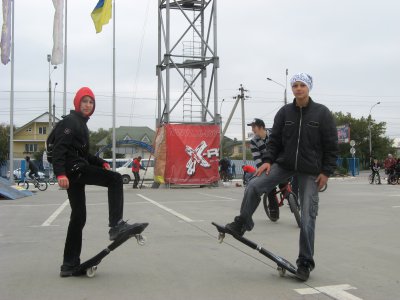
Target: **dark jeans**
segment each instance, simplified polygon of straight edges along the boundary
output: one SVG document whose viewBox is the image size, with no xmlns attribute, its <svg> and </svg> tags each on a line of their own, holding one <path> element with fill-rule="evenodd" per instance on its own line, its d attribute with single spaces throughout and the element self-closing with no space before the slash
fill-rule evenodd
<svg viewBox="0 0 400 300">
<path fill-rule="evenodd" d="M 39 178 L 39 175 L 37 171 L 30 171 L 28 175 L 31 179 L 38 178 Z M 32 176 L 33 175 L 35 176 Z"/>
<path fill-rule="evenodd" d="M 80 170 L 73 174 L 69 174 L 70 185 L 67 191 L 71 208 L 71 213 L 65 245 L 64 252 L 64 265 L 69 265 L 73 266 L 79 264 L 82 245 L 82 231 L 85 225 L 86 219 L 86 206 L 85 185 L 94 185 L 108 187 L 109 226 L 113 227 L 123 218 L 123 185 L 122 176 L 118 173 L 104 169 L 100 167 L 90 165 L 82 167 Z"/>
<path fill-rule="evenodd" d="M 376 175 L 378 178 L 379 185 L 381 183 L 379 171 L 372 171 L 372 183 L 374 183 L 375 177 Z"/>
<path fill-rule="evenodd" d="M 250 231 L 254 228 L 254 223 L 252 217 L 260 202 L 260 196 L 265 193 L 269 193 L 274 190 L 278 184 L 285 181 L 289 178 L 296 175 L 298 180 L 299 188 L 299 194 L 301 210 L 301 223 L 299 243 L 299 255 L 297 260 L 297 264 L 308 264 L 313 269 L 315 265 L 313 258 L 314 252 L 315 224 L 318 208 L 319 199 L 318 194 L 318 187 L 315 181 L 317 176 L 299 173 L 281 168 L 278 164 L 273 164 L 268 176 L 264 171 L 261 175 L 250 180 L 245 190 L 240 212 L 240 218 L 244 221 L 246 230 Z"/>
<path fill-rule="evenodd" d="M 138 185 L 140 181 L 140 177 L 139 172 L 133 172 L 134 177 L 133 188 L 136 188 Z"/>
</svg>

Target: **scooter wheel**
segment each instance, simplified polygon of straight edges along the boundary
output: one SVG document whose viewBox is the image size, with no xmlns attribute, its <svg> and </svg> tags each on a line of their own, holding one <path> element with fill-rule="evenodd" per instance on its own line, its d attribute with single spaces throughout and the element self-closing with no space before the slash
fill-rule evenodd
<svg viewBox="0 0 400 300">
<path fill-rule="evenodd" d="M 141 246 L 144 246 L 146 243 L 146 239 L 147 241 L 146 237 L 140 234 L 139 234 L 135 236 L 138 244 Z"/>
<path fill-rule="evenodd" d="M 286 269 L 283 268 L 279 266 L 278 265 L 277 269 L 280 277 L 284 277 L 286 273 Z"/>
<path fill-rule="evenodd" d="M 87 277 L 91 278 L 94 277 L 97 269 L 97 266 L 93 266 L 89 268 L 86 271 L 86 273 Z"/>
<path fill-rule="evenodd" d="M 222 243 L 225 237 L 225 233 L 220 232 L 218 236 L 218 239 L 219 243 Z"/>
</svg>

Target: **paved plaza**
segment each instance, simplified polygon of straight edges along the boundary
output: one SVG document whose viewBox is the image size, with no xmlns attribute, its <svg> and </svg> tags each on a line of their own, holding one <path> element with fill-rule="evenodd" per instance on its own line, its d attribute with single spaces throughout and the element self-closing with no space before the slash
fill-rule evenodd
<svg viewBox="0 0 400 300">
<path fill-rule="evenodd" d="M 106 257 L 100 265 L 94 278 L 81 277 L 59 278 L 59 271 L 70 210 L 65 191 L 59 190 L 56 184 L 44 192 L 35 192 L 34 196 L 12 201 L 0 200 L 0 298 L 5 300 L 22 299 L 213 299 L 396 299 L 400 297 L 400 285 L 398 271 L 400 264 L 400 186 L 369 185 L 365 176 L 356 178 L 330 180 L 328 190 L 320 195 L 320 207 L 317 221 L 315 258 L 316 266 L 308 282 L 302 283 L 290 276 L 280 277 L 272 261 L 228 236 L 222 245 L 217 242 L 217 233 L 210 221 L 215 221 L 224 224 L 231 221 L 238 212 L 244 188 L 229 184 L 215 188 L 177 188 L 152 190 L 148 188 L 133 191 L 130 185 L 125 185 L 125 204 L 124 217 L 131 222 L 150 222 L 144 233 L 148 243 L 142 247 L 133 238 Z M 299 230 L 288 206 L 281 207 L 281 217 L 276 224 L 268 220 L 261 204 L 254 217 L 255 227 L 253 231 L 245 234 L 248 238 L 259 243 L 269 250 L 286 258 L 294 263 L 297 257 Z M 108 207 L 105 188 L 87 186 L 87 222 L 84 230 L 82 260 L 89 258 L 108 245 Z"/>
</svg>

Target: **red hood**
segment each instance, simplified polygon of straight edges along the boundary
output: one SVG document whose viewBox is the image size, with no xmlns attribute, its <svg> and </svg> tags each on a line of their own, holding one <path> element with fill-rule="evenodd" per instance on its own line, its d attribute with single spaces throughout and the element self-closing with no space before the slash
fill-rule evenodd
<svg viewBox="0 0 400 300">
<path fill-rule="evenodd" d="M 94 113 L 95 109 L 95 98 L 94 94 L 90 88 L 86 87 L 81 87 L 77 92 L 74 99 L 74 103 L 75 111 L 80 112 L 80 103 L 82 99 L 84 96 L 88 96 L 92 98 L 94 101 L 94 106 L 92 111 L 88 116 L 88 117 L 92 115 Z"/>
</svg>

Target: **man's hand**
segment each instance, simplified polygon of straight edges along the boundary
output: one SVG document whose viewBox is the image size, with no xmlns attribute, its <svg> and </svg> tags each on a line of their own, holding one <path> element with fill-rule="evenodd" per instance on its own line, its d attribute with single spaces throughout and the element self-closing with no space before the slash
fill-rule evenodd
<svg viewBox="0 0 400 300">
<path fill-rule="evenodd" d="M 106 162 L 107 163 L 103 163 L 103 168 L 107 170 L 111 170 L 111 169 L 110 165 Z"/>
<path fill-rule="evenodd" d="M 68 189 L 69 187 L 69 181 L 67 177 L 63 175 L 57 177 L 58 183 L 61 188 Z"/>
<path fill-rule="evenodd" d="M 325 175 L 322 172 L 317 178 L 315 181 L 317 184 L 318 182 L 318 191 L 320 191 L 327 183 L 329 178 Z"/>
<path fill-rule="evenodd" d="M 270 171 L 271 165 L 270 163 L 264 163 L 264 164 L 260 166 L 257 170 L 255 174 L 256 176 L 260 176 L 265 170 L 266 175 L 268 175 Z"/>
</svg>

